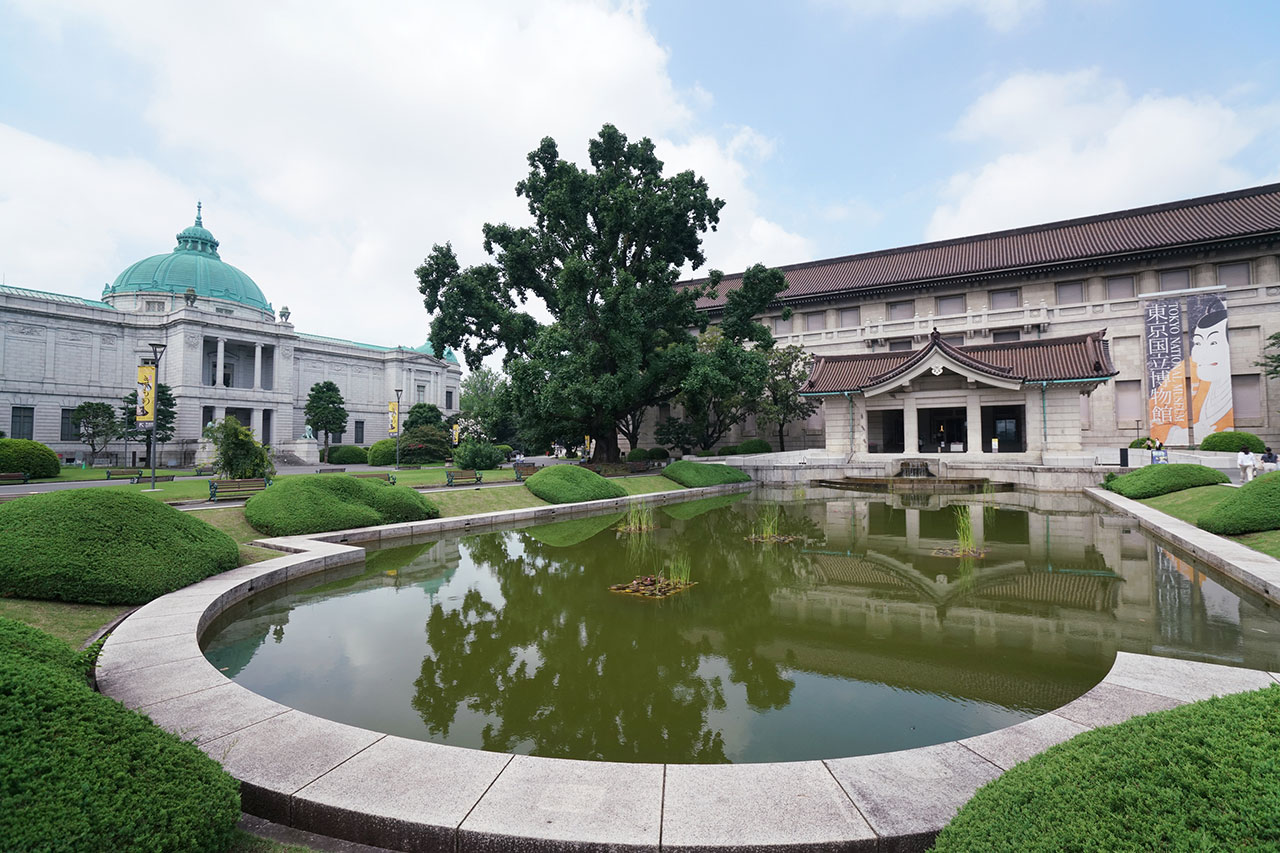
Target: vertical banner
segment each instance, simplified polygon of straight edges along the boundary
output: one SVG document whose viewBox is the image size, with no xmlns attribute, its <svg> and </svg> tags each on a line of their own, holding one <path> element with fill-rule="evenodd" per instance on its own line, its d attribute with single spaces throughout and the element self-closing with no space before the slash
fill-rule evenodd
<svg viewBox="0 0 1280 853">
<path fill-rule="evenodd" d="M 1234 415 L 1231 370 L 1227 328 L 1227 309 L 1220 298 L 1213 294 L 1194 294 L 1187 297 L 1187 320 L 1191 341 L 1189 370 L 1191 381 L 1191 419 L 1194 432 L 1194 439 L 1198 442 L 1211 433 L 1232 430 L 1234 426 Z"/>
<path fill-rule="evenodd" d="M 452 445 L 456 447 L 459 443 L 460 433 L 460 424 L 454 424 L 452 428 Z"/>
<path fill-rule="evenodd" d="M 393 436 L 398 435 L 399 429 L 399 402 L 391 401 L 388 405 L 389 420 L 388 423 L 388 435 Z"/>
<path fill-rule="evenodd" d="M 146 430 L 153 426 L 155 418 L 155 365 L 139 365 L 137 373 L 137 401 L 135 412 L 135 420 L 138 427 Z"/>
<path fill-rule="evenodd" d="M 1181 304 L 1177 298 L 1148 300 L 1144 308 L 1144 328 L 1150 436 L 1163 443 L 1180 445 L 1189 443 L 1187 427 L 1186 365 L 1184 359 Z"/>
</svg>

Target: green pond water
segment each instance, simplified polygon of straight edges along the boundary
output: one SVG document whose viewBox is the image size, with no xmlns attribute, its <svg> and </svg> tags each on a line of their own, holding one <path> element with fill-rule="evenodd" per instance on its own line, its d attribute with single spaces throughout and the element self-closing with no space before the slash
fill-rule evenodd
<svg viewBox="0 0 1280 853">
<path fill-rule="evenodd" d="M 898 750 L 971 736 L 1014 724 L 1071 701 L 1102 679 L 1121 650 L 1280 670 L 1280 624 L 1268 607 L 1156 544 L 1125 520 L 1097 514 L 1083 498 L 1014 494 L 891 498 L 812 489 L 806 493 L 758 490 L 752 494 L 654 509 L 654 531 L 627 534 L 620 514 L 422 542 L 370 552 L 365 564 L 292 582 L 244 602 L 219 618 L 204 637 L 206 658 L 240 684 L 271 699 L 319 716 L 391 734 L 473 748 L 579 759 L 693 763 L 792 761 Z M 687 565 L 695 585 L 665 600 L 646 600 L 611 592 L 608 586 Z M 762 545 L 747 538 L 771 524 L 792 542 Z"/>
</svg>

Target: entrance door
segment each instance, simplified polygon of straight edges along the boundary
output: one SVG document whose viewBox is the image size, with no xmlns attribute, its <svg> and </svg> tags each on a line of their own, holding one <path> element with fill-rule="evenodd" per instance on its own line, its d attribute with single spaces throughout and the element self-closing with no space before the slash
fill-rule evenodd
<svg viewBox="0 0 1280 853">
<path fill-rule="evenodd" d="M 998 406 L 982 407 L 983 426 L 983 452 L 991 452 L 991 439 L 997 439 L 999 453 L 1025 452 L 1025 406 L 1015 406 Z"/>
<path fill-rule="evenodd" d="M 920 409 L 918 415 L 918 426 L 923 452 L 929 453 L 946 452 L 964 452 L 967 438 L 967 414 L 965 408 L 950 408 Z"/>
</svg>

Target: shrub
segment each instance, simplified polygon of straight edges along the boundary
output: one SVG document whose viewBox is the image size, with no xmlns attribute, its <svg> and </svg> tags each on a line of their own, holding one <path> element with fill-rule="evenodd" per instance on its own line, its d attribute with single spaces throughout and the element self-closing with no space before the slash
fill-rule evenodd
<svg viewBox="0 0 1280 853">
<path fill-rule="evenodd" d="M 628 494 L 623 487 L 586 468 L 573 465 L 552 465 L 543 467 L 525 480 L 525 486 L 536 496 L 550 503 L 569 503 L 622 497 Z"/>
<path fill-rule="evenodd" d="M 464 440 L 455 448 L 453 456 L 455 464 L 458 468 L 488 470 L 497 468 L 505 458 L 504 452 L 492 444 L 471 440 Z"/>
<path fill-rule="evenodd" d="M 668 450 L 662 447 L 657 447 L 648 451 L 648 457 L 650 460 L 659 461 L 670 459 L 670 454 Z"/>
<path fill-rule="evenodd" d="M 718 450 L 717 453 L 722 456 L 738 454 L 740 450 L 739 446 L 735 445 L 725 445 Z"/>
<path fill-rule="evenodd" d="M 580 454 L 575 450 L 570 450 L 566 452 L 564 459 L 578 459 Z"/>
<path fill-rule="evenodd" d="M 514 449 L 511 445 L 505 444 L 494 445 L 498 450 L 502 452 L 504 460 L 511 458 L 514 453 Z"/>
<path fill-rule="evenodd" d="M 0 619 L 0 772 L 0 789 L 7 807 L 0 809 L 0 835 L 7 850 L 145 850 L 222 851 L 231 846 L 240 812 L 238 783 L 200 749 L 159 728 L 145 717 L 90 689 L 76 655 L 62 641 L 13 620 Z"/>
<path fill-rule="evenodd" d="M 439 509 L 425 497 L 407 486 L 392 486 L 382 481 L 355 478 L 342 474 L 295 477 L 279 481 L 266 490 L 251 497 L 245 506 L 245 518 L 255 529 L 272 536 L 297 535 L 435 518 L 439 517 Z"/>
<path fill-rule="evenodd" d="M 0 439 L 0 473 L 22 472 L 33 478 L 47 478 L 59 476 L 61 464 L 56 453 L 49 447 L 39 442 L 25 439 Z"/>
<path fill-rule="evenodd" d="M 1230 482 L 1228 477 L 1220 471 L 1196 464 L 1160 464 L 1150 465 L 1116 478 L 1105 485 L 1107 489 L 1133 499 L 1143 499 L 1196 487 Z"/>
<path fill-rule="evenodd" d="M 630 451 L 627 456 L 627 462 L 641 462 L 649 460 L 651 458 L 649 453 L 642 448 L 635 448 Z"/>
<path fill-rule="evenodd" d="M 427 425 L 405 430 L 401 436 L 401 462 L 407 464 L 419 464 L 443 461 L 450 453 L 450 441 L 444 430 L 440 427 Z M 394 443 L 392 449 L 392 460 L 394 460 Z"/>
<path fill-rule="evenodd" d="M 392 438 L 378 440 L 370 447 L 367 453 L 367 464 L 377 466 L 394 465 L 396 460 L 396 440 Z"/>
<path fill-rule="evenodd" d="M 739 445 L 738 452 L 742 454 L 748 454 L 771 453 L 772 449 L 768 441 L 758 438 L 754 438 L 744 441 Z"/>
<path fill-rule="evenodd" d="M 1086 732 L 1016 766 L 979 790 L 940 834 L 933 849 L 939 853 L 981 851 L 1274 850 L 1280 841 L 1280 761 L 1280 686 L 1259 691 L 1216 698 L 1129 720 L 1119 725 Z"/>
<path fill-rule="evenodd" d="M 1210 532 L 1221 535 L 1235 535 L 1280 529 L 1280 473 L 1274 472 L 1258 477 L 1234 491 L 1197 520 L 1197 525 Z"/>
<path fill-rule="evenodd" d="M 263 478 L 275 473 L 268 448 L 257 441 L 248 427 L 242 426 L 234 416 L 227 415 L 223 420 L 206 429 L 205 434 L 215 447 L 214 467 L 217 472 L 230 479 Z"/>
<path fill-rule="evenodd" d="M 329 464 L 338 464 L 342 465 L 353 464 L 366 464 L 368 460 L 368 453 L 365 449 L 355 445 L 336 445 L 330 447 L 327 460 Z"/>
<path fill-rule="evenodd" d="M 105 604 L 140 604 L 215 574 L 237 567 L 238 547 L 229 536 L 195 517 L 136 493 L 109 487 L 50 492 L 0 504 L 0 596 Z"/>
<path fill-rule="evenodd" d="M 669 464 L 662 472 L 664 476 L 684 486 L 691 488 L 750 481 L 750 476 L 738 468 L 721 464 L 700 463 L 684 460 Z"/>
<path fill-rule="evenodd" d="M 1200 444 L 1200 450 L 1206 451 L 1229 452 L 1238 452 L 1243 446 L 1247 446 L 1253 453 L 1262 453 L 1266 449 L 1262 440 L 1254 434 L 1242 431 L 1225 431 L 1210 434 L 1204 437 Z"/>
<path fill-rule="evenodd" d="M 696 456 L 703 458 L 709 457 L 715 455 L 715 451 L 707 449 L 697 451 Z"/>
<path fill-rule="evenodd" d="M 1135 439 L 1129 443 L 1128 447 L 1131 449 L 1143 449 L 1147 447 L 1147 443 L 1150 442 L 1153 447 L 1156 442 L 1148 436 L 1143 436 Z"/>
</svg>

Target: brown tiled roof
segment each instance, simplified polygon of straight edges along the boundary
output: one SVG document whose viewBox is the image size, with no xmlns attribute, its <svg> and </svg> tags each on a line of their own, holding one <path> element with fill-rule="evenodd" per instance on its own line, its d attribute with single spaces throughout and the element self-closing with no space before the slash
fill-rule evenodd
<svg viewBox="0 0 1280 853">
<path fill-rule="evenodd" d="M 1280 184 L 1271 184 L 1232 192 L 1029 227 L 781 267 L 789 286 L 779 298 L 783 301 L 863 289 L 996 274 L 1017 270 L 1128 255 L 1167 248 L 1280 233 Z M 726 275 L 716 298 L 699 300 L 699 308 L 722 307 L 727 293 L 740 287 L 742 274 Z"/>
<path fill-rule="evenodd" d="M 816 357 L 808 382 L 801 389 L 801 393 L 828 394 L 856 391 L 882 384 L 908 372 L 938 349 L 951 359 L 971 369 L 997 378 L 1032 383 L 1076 380 L 1103 379 L 1117 374 L 1104 338 L 1105 329 L 1091 333 L 1065 337 L 960 347 L 946 343 L 936 330 L 922 349 L 910 352 L 885 352 Z"/>
</svg>

